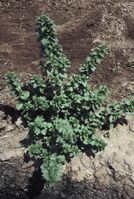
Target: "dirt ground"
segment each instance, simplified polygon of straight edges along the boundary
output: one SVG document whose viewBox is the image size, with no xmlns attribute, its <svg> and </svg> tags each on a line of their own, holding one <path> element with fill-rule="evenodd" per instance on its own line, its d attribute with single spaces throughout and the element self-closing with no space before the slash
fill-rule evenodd
<svg viewBox="0 0 134 199">
<path fill-rule="evenodd" d="M 104 61 L 97 69 L 92 78 L 92 82 L 94 85 L 107 84 L 112 94 L 112 99 L 120 99 L 124 97 L 131 97 L 134 93 L 134 0 L 63 0 L 0 0 L 0 89 L 2 90 L 5 86 L 3 79 L 4 74 L 9 71 L 16 71 L 22 78 L 26 77 L 29 73 L 38 73 L 37 63 L 40 61 L 39 52 L 39 45 L 37 42 L 37 36 L 35 31 L 36 27 L 35 18 L 42 14 L 46 14 L 53 18 L 57 26 L 58 35 L 65 52 L 72 62 L 71 72 L 77 72 L 80 63 L 82 63 L 92 48 L 96 46 L 100 42 L 105 42 L 109 45 L 110 53 Z"/>
</svg>

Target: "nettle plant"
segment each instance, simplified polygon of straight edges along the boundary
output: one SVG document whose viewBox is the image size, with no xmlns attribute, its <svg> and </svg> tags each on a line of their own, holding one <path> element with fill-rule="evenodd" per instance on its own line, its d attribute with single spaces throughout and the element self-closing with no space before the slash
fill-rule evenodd
<svg viewBox="0 0 134 199">
<path fill-rule="evenodd" d="M 104 106 L 104 102 L 108 90 L 106 86 L 101 86 L 97 89 L 92 89 L 89 83 L 90 76 L 95 70 L 97 65 L 101 63 L 103 59 L 108 52 L 108 49 L 106 45 L 102 44 L 92 50 L 86 60 L 85 64 L 80 65 L 78 74 L 68 74 L 67 70 L 70 66 L 70 62 L 63 52 L 63 50 L 56 36 L 55 26 L 52 20 L 47 16 L 40 16 L 37 20 L 38 31 L 39 35 L 39 40 L 41 44 L 42 54 L 44 57 L 44 61 L 41 61 L 40 65 L 42 73 L 41 75 L 33 75 L 29 81 L 23 84 L 14 73 L 10 73 L 6 74 L 6 80 L 11 87 L 11 89 L 17 97 L 17 108 L 20 112 L 23 120 L 29 128 L 29 143 L 28 152 L 30 156 L 41 161 L 41 167 L 42 175 L 47 182 L 51 185 L 53 185 L 61 179 L 63 171 L 63 167 L 67 162 L 69 160 L 88 147 L 93 150 L 102 150 L 105 148 L 106 144 L 101 137 L 97 136 L 96 131 L 97 129 L 101 129 L 106 125 L 110 127 L 120 118 L 127 113 L 133 112 L 134 106 L 134 100 L 122 100 L 121 102 Z"/>
</svg>

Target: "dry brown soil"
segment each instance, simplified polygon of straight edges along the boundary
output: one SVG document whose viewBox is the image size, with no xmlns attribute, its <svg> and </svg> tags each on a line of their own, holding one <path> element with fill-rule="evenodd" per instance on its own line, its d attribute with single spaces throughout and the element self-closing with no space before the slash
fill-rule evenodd
<svg viewBox="0 0 134 199">
<path fill-rule="evenodd" d="M 0 0 L 0 76 L 0 86 L 1 90 L 5 86 L 3 82 L 3 77 L 6 72 L 10 71 L 14 71 L 20 74 L 24 78 L 30 73 L 35 73 L 39 72 L 37 64 L 40 59 L 39 54 L 39 44 L 37 43 L 35 29 L 36 29 L 35 18 L 41 14 L 46 14 L 53 18 L 57 25 L 57 27 L 59 38 L 63 46 L 65 52 L 71 60 L 72 65 L 71 72 L 77 72 L 79 64 L 83 62 L 90 50 L 100 42 L 105 42 L 109 45 L 110 52 L 108 56 L 104 61 L 97 69 L 92 78 L 93 85 L 106 84 L 109 88 L 113 93 L 111 98 L 118 99 L 125 97 L 131 97 L 134 92 L 134 0 L 63 0 Z"/>
</svg>

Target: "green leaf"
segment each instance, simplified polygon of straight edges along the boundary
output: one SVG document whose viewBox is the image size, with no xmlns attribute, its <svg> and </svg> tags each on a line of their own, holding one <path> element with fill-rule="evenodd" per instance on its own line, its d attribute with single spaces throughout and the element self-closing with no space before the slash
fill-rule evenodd
<svg viewBox="0 0 134 199">
<path fill-rule="evenodd" d="M 35 156 L 40 155 L 42 151 L 42 146 L 38 143 L 34 143 L 36 144 L 31 144 L 28 148 L 28 152 L 31 157 Z"/>
<path fill-rule="evenodd" d="M 96 61 L 97 64 L 100 64 L 101 63 L 101 59 L 97 58 Z"/>
<path fill-rule="evenodd" d="M 16 107 L 19 111 L 20 110 L 23 108 L 23 103 L 21 103 L 17 102 Z"/>
<path fill-rule="evenodd" d="M 27 100 L 29 98 L 30 94 L 28 91 L 23 91 L 20 96 L 21 99 L 23 100 Z"/>
</svg>

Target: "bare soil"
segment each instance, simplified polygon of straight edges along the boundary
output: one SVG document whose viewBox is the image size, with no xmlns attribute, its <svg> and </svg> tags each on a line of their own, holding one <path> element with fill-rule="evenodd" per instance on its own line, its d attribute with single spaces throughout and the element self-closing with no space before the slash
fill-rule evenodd
<svg viewBox="0 0 134 199">
<path fill-rule="evenodd" d="M 72 0 L 70 1 L 64 0 L 0 0 L 0 77 L 0 87 L 2 90 L 5 86 L 3 75 L 9 71 L 17 72 L 23 79 L 32 73 L 39 73 L 37 66 L 40 59 L 39 54 L 40 49 L 37 40 L 37 36 L 35 31 L 36 27 L 36 22 L 35 24 L 36 17 L 42 14 L 46 14 L 53 18 L 53 19 L 57 25 L 57 29 L 60 41 L 63 46 L 65 52 L 72 62 L 71 72 L 77 72 L 78 70 L 79 64 L 83 63 L 90 50 L 100 42 L 105 42 L 109 45 L 110 52 L 108 56 L 101 65 L 100 64 L 92 77 L 92 83 L 96 86 L 103 84 L 107 84 L 112 94 L 111 99 L 120 99 L 124 97 L 131 97 L 134 92 L 134 4 L 133 0 L 113 0 Z"/>
</svg>

